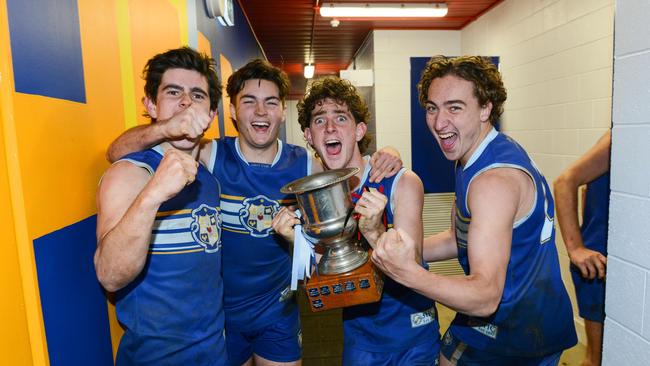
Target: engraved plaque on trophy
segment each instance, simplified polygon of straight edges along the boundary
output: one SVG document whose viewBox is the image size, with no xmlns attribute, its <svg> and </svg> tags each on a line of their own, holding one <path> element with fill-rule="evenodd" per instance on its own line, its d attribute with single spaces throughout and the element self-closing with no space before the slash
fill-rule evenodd
<svg viewBox="0 0 650 366">
<path fill-rule="evenodd" d="M 351 200 L 348 180 L 358 172 L 358 168 L 344 168 L 317 173 L 294 181 L 282 187 L 281 192 L 295 194 L 304 224 L 302 225 L 303 233 L 307 240 L 321 247 L 324 252 L 316 270 L 304 284 L 312 312 L 322 311 L 359 304 L 375 302 L 380 299 L 383 288 L 383 275 L 369 259 L 369 253 L 363 249 L 358 239 L 357 220 L 352 217 L 354 205 Z"/>
</svg>

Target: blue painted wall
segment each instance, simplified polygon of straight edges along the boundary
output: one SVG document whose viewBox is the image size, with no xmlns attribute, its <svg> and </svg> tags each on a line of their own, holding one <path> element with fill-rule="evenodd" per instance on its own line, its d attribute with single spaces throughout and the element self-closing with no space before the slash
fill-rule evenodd
<svg viewBox="0 0 650 366">
<path fill-rule="evenodd" d="M 15 91 L 22 93 L 41 95 L 83 103 L 86 101 L 84 82 L 77 0 L 8 0 L 7 4 L 14 73 Z"/>
<path fill-rule="evenodd" d="M 455 174 L 454 171 L 455 163 L 446 159 L 434 137 L 426 124 L 424 108 L 419 104 L 417 85 L 420 79 L 422 72 L 431 57 L 410 57 L 411 111 L 411 139 L 412 169 L 421 179 L 423 183 L 425 193 L 443 193 L 454 192 L 455 188 L 454 178 Z M 490 57 L 492 63 L 498 66 L 499 61 L 499 57 Z M 498 122 L 496 128 L 499 129 Z"/>
<path fill-rule="evenodd" d="M 34 252 L 50 361 L 51 366 L 70 366 L 79 365 L 108 366 L 113 365 L 106 298 L 102 289 L 96 278 L 93 260 L 96 244 L 95 232 L 96 224 L 96 215 L 34 240 Z"/>
</svg>

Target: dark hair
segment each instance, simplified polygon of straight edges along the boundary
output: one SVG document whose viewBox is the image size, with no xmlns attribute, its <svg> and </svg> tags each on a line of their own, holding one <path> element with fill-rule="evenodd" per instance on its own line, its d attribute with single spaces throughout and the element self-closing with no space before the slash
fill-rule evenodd
<svg viewBox="0 0 650 366">
<path fill-rule="evenodd" d="M 488 102 L 492 102 L 492 110 L 489 118 L 492 125 L 495 124 L 503 112 L 503 105 L 507 97 L 507 93 L 500 74 L 494 65 L 486 58 L 475 56 L 465 56 L 454 58 L 448 58 L 444 56 L 434 56 L 427 64 L 418 83 L 419 101 L 422 106 L 425 106 L 428 98 L 428 90 L 434 78 L 442 78 L 447 75 L 453 75 L 473 83 L 474 87 L 474 94 L 481 106 L 485 106 Z"/>
<path fill-rule="evenodd" d="M 298 115 L 298 120 L 303 131 L 310 126 L 312 112 L 314 108 L 322 104 L 325 99 L 329 98 L 335 101 L 339 104 L 345 104 L 348 108 L 355 120 L 357 124 L 361 122 L 368 124 L 371 116 L 367 105 L 357 90 L 348 80 L 344 80 L 337 77 L 326 77 L 314 81 L 301 101 L 297 103 Z M 360 151 L 364 153 L 370 144 L 372 139 L 367 133 L 358 143 Z"/>
<path fill-rule="evenodd" d="M 158 90 L 164 73 L 169 69 L 184 69 L 196 71 L 205 77 L 208 83 L 208 90 L 210 102 L 210 110 L 217 110 L 220 99 L 222 94 L 221 87 L 217 74 L 214 60 L 209 56 L 198 52 L 188 47 L 175 48 L 156 55 L 149 59 L 144 68 L 142 76 L 145 81 L 145 95 L 155 103 Z M 150 117 L 146 112 L 145 116 Z"/>
<path fill-rule="evenodd" d="M 226 90 L 228 96 L 232 104 L 236 105 L 236 96 L 244 87 L 246 81 L 255 79 L 266 80 L 272 82 L 278 87 L 279 97 L 284 107 L 285 99 L 290 90 L 290 82 L 287 74 L 267 61 L 260 59 L 253 59 L 245 65 L 234 72 L 228 79 Z M 236 121 L 232 118 L 232 122 L 236 130 L 238 130 Z"/>
<path fill-rule="evenodd" d="M 279 93 L 279 97 L 283 104 L 290 88 L 290 82 L 286 73 L 280 69 L 274 66 L 267 61 L 260 59 L 254 59 L 233 73 L 228 79 L 226 90 L 231 101 L 234 105 L 236 95 L 243 89 L 246 81 L 253 79 L 260 79 L 272 82 L 278 87 Z"/>
</svg>

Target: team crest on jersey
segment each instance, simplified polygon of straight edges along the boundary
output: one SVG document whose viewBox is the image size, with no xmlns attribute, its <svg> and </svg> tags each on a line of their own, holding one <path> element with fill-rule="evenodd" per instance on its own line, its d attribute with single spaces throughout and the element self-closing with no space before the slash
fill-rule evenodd
<svg viewBox="0 0 650 366">
<path fill-rule="evenodd" d="M 192 211 L 191 215 L 193 219 L 190 229 L 194 240 L 202 246 L 205 250 L 205 252 L 210 253 L 218 251 L 220 247 L 221 229 L 221 213 L 214 208 L 203 204 Z"/>
<path fill-rule="evenodd" d="M 272 229 L 271 225 L 274 214 L 278 211 L 280 206 L 278 202 L 270 199 L 263 195 L 260 195 L 253 198 L 247 198 L 242 202 L 243 206 L 239 212 L 240 223 L 255 237 L 267 237 Z"/>
</svg>

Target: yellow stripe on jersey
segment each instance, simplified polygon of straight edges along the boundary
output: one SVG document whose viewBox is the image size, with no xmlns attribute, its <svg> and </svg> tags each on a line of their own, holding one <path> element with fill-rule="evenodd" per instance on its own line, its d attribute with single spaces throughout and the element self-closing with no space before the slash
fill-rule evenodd
<svg viewBox="0 0 650 366">
<path fill-rule="evenodd" d="M 221 194 L 220 197 L 225 199 L 238 201 L 241 202 L 247 197 L 239 196 L 234 196 L 225 194 Z M 276 200 L 280 203 L 285 204 L 290 204 L 295 203 L 297 202 L 295 198 L 290 198 L 288 199 Z"/>
<path fill-rule="evenodd" d="M 183 209 L 181 210 L 176 210 L 160 212 L 157 212 L 156 217 L 164 217 L 169 216 L 182 214 L 186 214 L 191 213 L 192 209 Z"/>
<path fill-rule="evenodd" d="M 171 252 L 157 251 L 151 251 L 150 249 L 149 253 L 153 255 L 159 255 L 176 254 L 180 254 L 191 253 L 195 252 L 204 251 L 204 248 L 199 248 L 197 249 L 188 250 L 182 251 L 175 251 Z"/>
<path fill-rule="evenodd" d="M 223 198 L 231 200 L 234 200 L 243 201 L 245 197 L 241 196 L 234 196 L 225 194 L 221 194 L 220 197 Z"/>
<path fill-rule="evenodd" d="M 231 229 L 226 227 L 222 227 L 222 231 L 223 230 L 236 233 L 245 234 L 249 234 L 249 232 L 247 231 L 243 231 Z"/>
<path fill-rule="evenodd" d="M 460 213 L 460 209 L 456 206 L 456 216 L 461 220 L 467 223 L 468 223 L 472 220 L 470 218 L 463 216 L 461 212 Z"/>
</svg>

